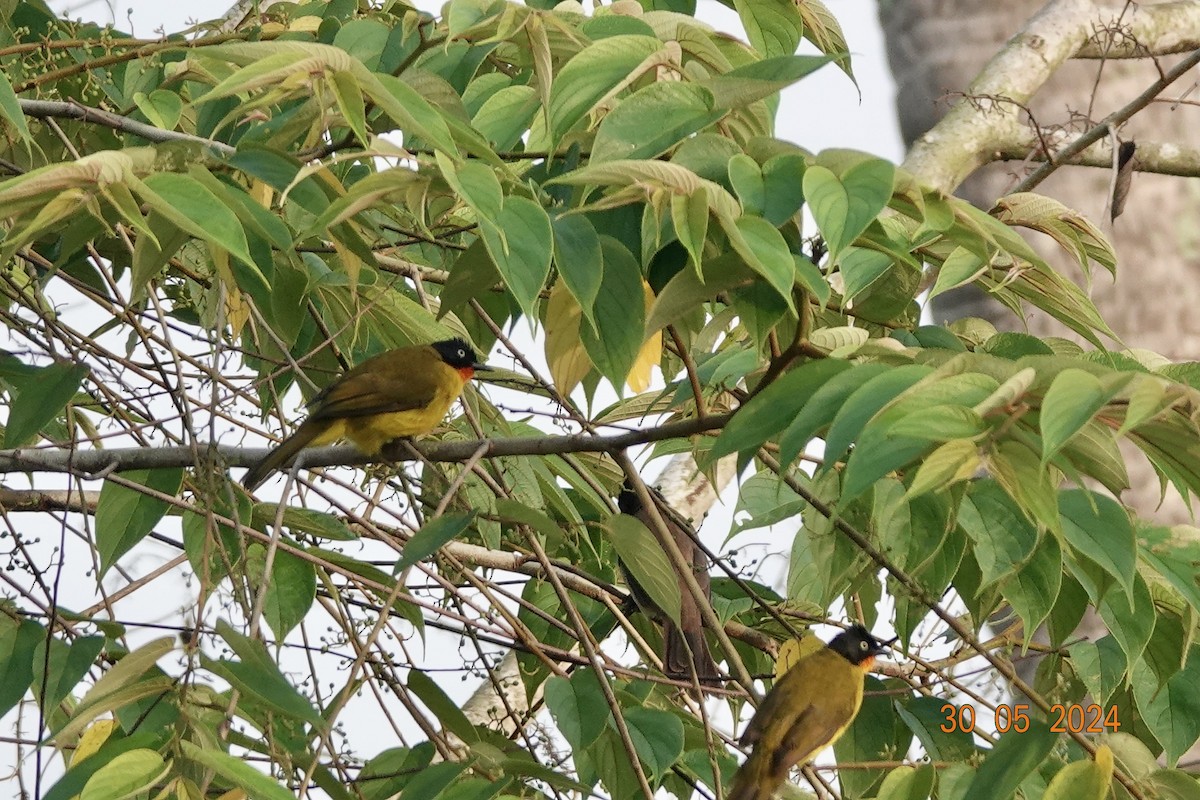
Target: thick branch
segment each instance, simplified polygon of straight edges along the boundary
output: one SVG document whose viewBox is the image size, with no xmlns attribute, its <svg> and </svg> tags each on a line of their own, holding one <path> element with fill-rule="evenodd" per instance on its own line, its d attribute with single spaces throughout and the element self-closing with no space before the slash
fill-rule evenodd
<svg viewBox="0 0 1200 800">
<path fill-rule="evenodd" d="M 1078 57 L 1098 57 L 1104 45 L 1096 31 L 1105 31 L 1114 21 L 1100 15 L 1092 0 L 1055 0 L 1030 20 L 986 66 L 940 122 L 914 142 L 903 166 L 926 184 L 951 193 L 976 169 L 1000 157 L 1012 157 L 1021 143 L 1028 143 L 1035 135 L 1020 117 L 1032 98 L 1067 59 Z M 1200 33 L 1200 20 L 1179 36 L 1143 27 L 1142 15 L 1165 7 L 1165 13 L 1189 14 L 1189 18 L 1200 18 L 1200 9 L 1184 9 L 1196 3 L 1177 3 L 1166 6 L 1140 7 L 1128 21 L 1132 34 L 1151 51 L 1180 47 Z M 1101 134 L 1146 106 L 1171 82 L 1196 63 L 1194 54 L 1176 66 L 1131 104 L 1107 118 Z M 1179 167 L 1159 161 L 1158 170 L 1172 174 L 1190 174 L 1186 163 Z M 1098 139 L 1095 128 L 1084 135 L 1083 147 Z M 1114 56 L 1123 52 L 1123 39 L 1112 44 Z M 1162 17 L 1151 20 L 1157 26 Z M 1168 155 L 1165 146 L 1159 155 Z"/>
<path fill-rule="evenodd" d="M 1088 59 L 1119 58 L 1140 58 L 1189 52 L 1200 47 L 1200 6 L 1193 0 L 1152 5 L 1140 4 L 1118 20 L 1119 9 L 1105 9 L 1112 15 L 1106 20 L 1096 19 L 1096 34 L 1074 57 Z"/>
<path fill-rule="evenodd" d="M 426 459 L 443 462 L 462 462 L 474 456 L 484 443 L 483 456 L 545 455 L 578 452 L 611 452 L 652 442 L 687 437 L 724 427 L 732 415 L 727 414 L 668 423 L 657 427 L 608 436 L 584 434 L 471 441 L 418 443 L 414 448 Z M 195 464 L 194 449 L 188 446 L 158 448 L 128 448 L 105 450 L 25 449 L 0 451 L 0 474 L 15 472 L 70 472 L 98 478 L 117 470 L 189 467 Z M 306 449 L 299 459 L 305 467 L 348 465 L 357 466 L 377 460 L 366 457 L 350 445 Z M 198 449 L 229 467 L 247 467 L 260 461 L 268 449 L 201 444 Z M 409 461 L 417 457 L 403 444 L 385 453 L 386 458 L 396 461 Z"/>
</svg>

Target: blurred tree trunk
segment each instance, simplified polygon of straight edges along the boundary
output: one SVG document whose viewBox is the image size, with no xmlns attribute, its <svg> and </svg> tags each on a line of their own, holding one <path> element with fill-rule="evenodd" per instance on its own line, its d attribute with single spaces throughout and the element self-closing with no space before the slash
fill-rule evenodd
<svg viewBox="0 0 1200 800">
<path fill-rule="evenodd" d="M 1112 177 L 1109 171 L 1085 167 L 1063 167 L 1035 191 L 1051 195 L 1103 226 L 1120 257 L 1116 284 L 1102 270 L 1094 275 L 1090 293 L 1102 315 L 1129 348 L 1146 348 L 1176 360 L 1195 360 L 1200 352 L 1200 326 L 1195 311 L 1200 302 L 1200 281 L 1196 281 L 1197 239 L 1195 220 L 1200 212 L 1200 194 L 1194 181 L 1162 175 L 1136 174 L 1124 213 L 1111 225 L 1107 223 L 1107 198 Z M 934 125 L 947 109 L 947 97 L 966 89 L 987 60 L 1045 4 L 1045 0 L 1014 0 L 1005 4 L 986 0 L 880 0 L 880 15 L 892 71 L 898 86 L 897 102 L 902 132 L 907 145 Z M 1061 125 L 1080 132 L 1135 97 L 1160 75 L 1153 59 L 1130 60 L 1074 60 L 1067 63 L 1036 96 L 1029 109 L 1040 126 Z M 1122 141 L 1143 136 L 1160 141 L 1191 141 L 1199 113 L 1194 106 L 1157 103 L 1135 116 L 1120 132 Z M 1130 458 L 1131 500 L 1138 508 L 1164 522 L 1177 523 L 1190 518 L 1180 499 L 1171 492 L 1160 508 L 1160 485 L 1142 456 Z M 934 320 L 939 323 L 967 316 L 983 317 L 1003 328 L 1020 329 L 1022 323 L 975 288 L 939 296 L 933 303 Z M 959 194 L 986 210 L 1028 172 L 1027 163 L 994 163 L 977 172 L 959 188 Z M 1111 16 L 1113 29 L 1139 11 L 1121 0 L 1096 0 L 1101 19 Z M 1086 287 L 1089 279 L 1067 265 L 1047 242 L 1035 242 L 1056 265 Z M 1027 317 L 1029 331 L 1065 335 L 1034 310 Z M 1182 80 L 1166 94 L 1177 98 L 1190 87 Z"/>
</svg>

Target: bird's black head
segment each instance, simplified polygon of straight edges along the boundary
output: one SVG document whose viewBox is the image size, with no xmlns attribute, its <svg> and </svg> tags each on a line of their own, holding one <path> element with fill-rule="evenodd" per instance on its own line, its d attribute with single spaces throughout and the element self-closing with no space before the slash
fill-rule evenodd
<svg viewBox="0 0 1200 800">
<path fill-rule="evenodd" d="M 828 647 L 841 655 L 852 663 L 858 665 L 871 661 L 876 657 L 886 652 L 886 647 L 862 626 L 856 624 L 836 636 L 833 640 L 829 642 Z"/>
<path fill-rule="evenodd" d="M 490 370 L 491 368 L 484 364 L 479 363 L 477 354 L 470 344 L 459 337 L 446 340 L 435 342 L 430 345 L 449 366 L 459 369 Z"/>
</svg>

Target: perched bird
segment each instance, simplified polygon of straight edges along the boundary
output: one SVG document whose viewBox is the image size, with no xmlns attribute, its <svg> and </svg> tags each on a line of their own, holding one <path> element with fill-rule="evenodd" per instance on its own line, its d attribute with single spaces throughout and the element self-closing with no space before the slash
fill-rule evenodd
<svg viewBox="0 0 1200 800">
<path fill-rule="evenodd" d="M 864 677 L 885 647 L 862 626 L 854 624 L 819 650 L 803 658 L 777 679 L 739 740 L 742 746 L 753 745 L 753 752 L 736 773 L 727 800 L 768 800 L 794 766 L 807 762 L 842 735 L 858 713 L 863 698 Z"/>
<path fill-rule="evenodd" d="M 709 650 L 703 631 L 703 619 L 698 604 L 681 575 L 677 577 L 681 601 L 680 622 L 678 626 L 653 601 L 622 562 L 621 568 L 632 595 L 643 612 L 662 625 L 664 642 L 663 662 L 665 676 L 674 679 L 691 681 L 693 667 L 700 684 L 713 684 L 720 680 L 720 672 Z M 662 513 L 662 517 L 684 557 L 690 560 L 694 577 L 707 600 L 710 593 L 710 579 L 707 559 L 692 535 L 669 513 Z M 618 497 L 618 507 L 622 513 L 636 517 L 649 528 L 651 519 L 627 480 Z M 659 508 L 667 510 L 664 502 Z"/>
<path fill-rule="evenodd" d="M 464 339 L 454 338 L 426 345 L 397 348 L 371 357 L 347 371 L 317 395 L 309 404 L 312 412 L 294 432 L 247 472 L 241 482 L 249 490 L 256 488 L 275 470 L 285 468 L 303 448 L 331 443 L 340 439 L 350 439 L 365 455 L 375 455 L 391 440 L 427 433 L 439 423 L 477 370 L 490 370 L 480 362 L 474 350 Z"/>
</svg>

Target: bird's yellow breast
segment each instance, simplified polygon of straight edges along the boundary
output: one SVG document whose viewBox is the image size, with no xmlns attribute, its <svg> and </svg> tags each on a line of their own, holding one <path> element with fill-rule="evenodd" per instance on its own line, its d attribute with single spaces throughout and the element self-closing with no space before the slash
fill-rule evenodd
<svg viewBox="0 0 1200 800">
<path fill-rule="evenodd" d="M 346 418 L 338 421 L 342 429 L 337 438 L 348 438 L 366 455 L 376 455 L 385 444 L 395 439 L 423 434 L 431 430 L 439 424 L 461 392 L 464 384 L 457 371 L 445 367 L 446 373 L 453 373 L 453 378 L 439 381 L 433 399 L 423 408 L 358 417 Z"/>
</svg>

